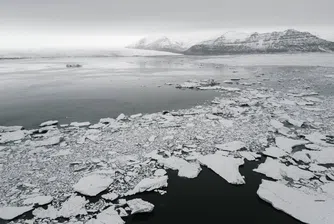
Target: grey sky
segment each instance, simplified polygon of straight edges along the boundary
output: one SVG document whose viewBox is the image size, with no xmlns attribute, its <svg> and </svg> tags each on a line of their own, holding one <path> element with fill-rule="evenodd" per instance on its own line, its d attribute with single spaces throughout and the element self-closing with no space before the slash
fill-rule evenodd
<svg viewBox="0 0 334 224">
<path fill-rule="evenodd" d="M 136 36 L 149 35 L 153 33 L 169 33 L 203 31 L 209 30 L 260 29 L 280 27 L 305 28 L 311 27 L 313 29 L 319 27 L 319 32 L 333 32 L 334 26 L 334 0 L 213 0 L 109 0 L 0 0 L 0 34 L 8 34 L 15 35 L 23 32 L 27 34 L 72 35 L 103 35 Z"/>
</svg>

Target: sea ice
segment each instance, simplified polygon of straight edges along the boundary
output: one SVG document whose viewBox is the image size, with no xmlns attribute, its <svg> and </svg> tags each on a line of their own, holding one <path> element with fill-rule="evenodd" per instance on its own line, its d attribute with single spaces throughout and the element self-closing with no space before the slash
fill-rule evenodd
<svg viewBox="0 0 334 224">
<path fill-rule="evenodd" d="M 40 124 L 40 127 L 42 127 L 56 125 L 58 124 L 58 121 L 56 120 L 49 120 L 51 121 L 47 121 Z"/>
<path fill-rule="evenodd" d="M 162 169 L 158 169 L 154 172 L 154 176 L 163 176 L 167 173 L 166 170 Z"/>
<path fill-rule="evenodd" d="M 24 131 L 19 130 L 17 131 L 10 132 L 0 133 L 0 143 L 5 143 L 19 140 L 23 139 L 26 135 L 26 132 Z"/>
<path fill-rule="evenodd" d="M 71 122 L 70 125 L 76 127 L 83 127 L 91 125 L 90 124 L 90 122 Z"/>
<path fill-rule="evenodd" d="M 236 151 L 241 150 L 241 149 L 246 147 L 245 143 L 244 143 L 240 141 L 235 141 L 231 142 L 223 144 L 216 144 L 215 147 L 220 150 L 227 151 Z"/>
<path fill-rule="evenodd" d="M 322 146 L 331 146 L 333 145 L 329 144 L 325 141 L 324 141 L 326 138 L 326 136 L 318 132 L 315 132 L 311 134 L 305 136 L 306 139 L 315 144 Z"/>
<path fill-rule="evenodd" d="M 45 146 L 56 145 L 60 143 L 61 139 L 61 136 L 55 136 L 39 141 L 34 142 L 31 144 L 38 147 Z"/>
<path fill-rule="evenodd" d="M 52 206 L 49 205 L 47 209 L 43 209 L 42 207 L 37 208 L 33 211 L 33 215 L 37 218 L 44 219 L 44 218 L 55 219 L 58 217 L 58 210 Z"/>
<path fill-rule="evenodd" d="M 168 186 L 167 179 L 168 181 L 168 177 L 166 176 L 161 176 L 163 177 L 151 178 L 146 178 L 142 180 L 131 190 L 124 194 L 127 196 L 132 195 L 143 192 L 148 191 L 153 191 L 153 190 L 161 188 L 166 187 Z"/>
<path fill-rule="evenodd" d="M 116 200 L 119 196 L 118 194 L 114 193 L 110 193 L 102 195 L 102 198 L 108 200 L 112 201 Z"/>
<path fill-rule="evenodd" d="M 32 210 L 33 208 L 33 206 L 26 206 L 22 207 L 1 207 L 0 210 L 0 219 L 7 220 L 11 220 L 27 212 Z"/>
<path fill-rule="evenodd" d="M 282 183 L 264 180 L 262 182 L 257 192 L 258 196 L 263 200 L 271 204 L 275 208 L 284 212 L 305 223 L 320 224 L 332 224 L 334 219 L 334 200 L 331 198 L 325 199 L 314 192 L 314 194 L 304 192 L 293 187 L 289 187 Z"/>
<path fill-rule="evenodd" d="M 308 152 L 306 150 L 302 150 L 302 151 L 295 152 L 292 156 L 293 159 L 297 161 L 301 161 L 305 163 L 310 163 L 311 161 L 311 160 L 308 155 Z"/>
<path fill-rule="evenodd" d="M 68 218 L 73 217 L 79 215 L 86 215 L 87 213 L 85 206 L 88 202 L 84 197 L 78 196 L 71 196 L 68 200 L 63 203 L 61 208 L 58 212 L 57 217 L 61 217 Z"/>
<path fill-rule="evenodd" d="M 127 203 L 131 210 L 131 214 L 143 213 L 147 213 L 153 211 L 154 207 L 154 205 L 148 202 L 141 199 L 134 199 L 127 201 Z"/>
<path fill-rule="evenodd" d="M 265 149 L 265 151 L 263 151 L 263 153 L 264 155 L 276 158 L 279 158 L 284 156 L 288 154 L 281 149 L 280 148 L 271 146 L 271 147 Z"/>
<path fill-rule="evenodd" d="M 305 170 L 303 170 L 293 165 L 287 166 L 284 164 L 279 162 L 279 160 L 271 159 L 273 158 L 268 157 L 265 162 L 265 163 L 260 164 L 257 169 L 254 169 L 255 172 L 261 173 L 267 176 L 268 177 L 278 180 L 280 180 L 286 177 L 290 178 L 296 181 L 300 179 L 310 179 L 315 176 L 314 175 L 313 173 Z"/>
<path fill-rule="evenodd" d="M 18 131 L 23 129 L 23 126 L 0 126 L 0 133 L 3 132 L 11 132 Z"/>
<path fill-rule="evenodd" d="M 73 186 L 73 188 L 75 191 L 80 193 L 84 195 L 91 196 L 95 196 L 105 190 L 112 184 L 113 180 L 113 179 L 110 178 L 103 175 L 99 175 L 93 174 L 94 175 L 87 176 L 80 179 L 78 183 Z"/>
<path fill-rule="evenodd" d="M 46 205 L 52 202 L 53 198 L 54 197 L 48 196 L 35 196 L 37 197 L 28 198 L 24 200 L 22 204 L 25 205 L 35 205 L 35 204 L 43 206 L 44 205 Z"/>
<path fill-rule="evenodd" d="M 301 140 L 296 140 L 284 137 L 279 136 L 278 138 L 277 136 L 275 140 L 277 147 L 282 149 L 288 153 L 291 153 L 294 146 L 302 145 L 308 143 L 307 141 Z"/>
<path fill-rule="evenodd" d="M 222 156 L 218 154 L 211 154 L 213 155 L 208 155 L 200 157 L 199 160 L 200 163 L 206 166 L 212 170 L 223 178 L 228 182 L 232 184 L 245 184 L 245 180 L 244 179 L 239 172 L 239 166 L 244 164 L 244 160 L 239 158 L 227 157 Z"/>
<path fill-rule="evenodd" d="M 123 224 L 125 223 L 123 219 L 122 219 L 114 208 L 113 206 L 110 207 L 104 210 L 94 218 L 91 219 L 86 222 L 86 224 Z"/>
</svg>

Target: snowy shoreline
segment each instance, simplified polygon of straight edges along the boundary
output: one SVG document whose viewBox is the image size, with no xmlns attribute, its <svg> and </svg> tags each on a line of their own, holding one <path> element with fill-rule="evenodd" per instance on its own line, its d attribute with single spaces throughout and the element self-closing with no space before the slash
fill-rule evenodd
<svg viewBox="0 0 334 224">
<path fill-rule="evenodd" d="M 165 169 L 177 170 L 179 176 L 185 178 L 196 178 L 201 171 L 201 165 L 206 166 L 231 184 L 247 184 L 239 172 L 239 167 L 247 160 L 258 160 L 261 155 L 269 156 L 254 172 L 259 172 L 277 181 L 264 181 L 259 187 L 258 194 L 261 199 L 270 203 L 276 208 L 306 223 L 330 223 L 334 218 L 334 210 L 329 209 L 334 203 L 334 170 L 320 164 L 334 164 L 334 144 L 333 129 L 331 125 L 333 121 L 332 98 L 325 99 L 312 91 L 296 90 L 296 93 L 279 92 L 266 88 L 238 90 L 227 88 L 217 88 L 224 96 L 214 99 L 211 105 L 199 106 L 189 109 L 151 114 L 121 115 L 116 118 L 105 118 L 95 125 L 85 122 L 74 122 L 68 125 L 61 124 L 57 126 L 57 121 L 44 122 L 38 130 L 21 130 L 21 126 L 9 127 L 0 127 L 0 166 L 2 185 L 0 189 L 0 218 L 7 220 L 13 219 L 28 211 L 33 211 L 34 218 L 31 222 L 46 219 L 52 220 L 61 217 L 80 223 L 91 223 L 112 220 L 116 223 L 124 223 L 121 217 L 140 212 L 151 212 L 155 207 L 147 202 L 138 200 L 125 202 L 121 197 L 147 191 L 156 191 L 156 194 L 168 194 L 168 180 Z M 102 195 L 98 203 L 92 203 L 81 195 L 96 196 L 103 192 L 110 192 Z M 47 210 L 33 207 L 34 204 L 43 205 L 48 204 Z M 279 201 L 285 194 L 290 196 L 283 201 Z M 310 217 L 310 211 L 317 215 Z M 303 145 L 303 150 L 295 149 Z"/>
</svg>

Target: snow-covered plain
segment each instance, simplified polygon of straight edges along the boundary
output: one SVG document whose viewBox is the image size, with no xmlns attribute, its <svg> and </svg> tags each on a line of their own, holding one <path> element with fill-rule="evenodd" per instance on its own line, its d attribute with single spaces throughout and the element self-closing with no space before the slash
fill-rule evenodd
<svg viewBox="0 0 334 224">
<path fill-rule="evenodd" d="M 237 84 L 231 90 L 226 83 L 220 84 L 218 90 L 222 95 L 206 105 L 200 105 L 187 109 L 168 111 L 131 116 L 127 114 L 102 119 L 96 123 L 75 123 L 69 126 L 62 123 L 56 127 L 53 116 L 40 122 L 52 121 L 33 130 L 21 130 L 21 127 L 0 127 L 0 178 L 2 182 L 0 189 L 0 218 L 10 220 L 32 210 L 33 218 L 28 220 L 15 219 L 14 223 L 28 221 L 37 223 L 62 217 L 67 220 L 92 223 L 125 223 L 122 218 L 132 213 L 152 211 L 153 207 L 151 203 L 138 200 L 126 202 L 126 196 L 140 197 L 140 193 L 149 191 L 153 194 L 168 194 L 168 177 L 164 169 L 176 170 L 178 175 L 183 178 L 196 178 L 202 171 L 200 164 L 207 167 L 231 184 L 247 184 L 247 177 L 242 176 L 238 169 L 248 160 L 257 160 L 259 153 L 268 158 L 255 171 L 278 181 L 263 181 L 258 190 L 258 196 L 278 209 L 306 223 L 331 223 L 333 216 L 332 210 L 334 170 L 329 165 L 334 163 L 333 146 L 334 99 L 332 95 L 318 93 L 317 85 L 323 79 L 311 79 L 281 74 L 274 80 L 279 88 L 270 88 L 271 83 L 264 80 L 263 70 L 252 70 L 254 82 L 262 84 L 248 86 Z M 299 102 L 310 102 L 309 95 L 322 99 L 307 107 Z M 90 197 L 103 192 L 98 203 L 91 202 Z M 329 68 L 312 68 L 318 71 L 331 72 Z M 233 78 L 241 83 L 245 80 Z M 34 203 L 35 207 L 24 205 Z M 39 206 L 43 204 L 49 204 L 44 208 Z M 322 77 L 326 81 L 332 78 Z M 204 90 L 198 92 L 212 91 Z"/>
</svg>

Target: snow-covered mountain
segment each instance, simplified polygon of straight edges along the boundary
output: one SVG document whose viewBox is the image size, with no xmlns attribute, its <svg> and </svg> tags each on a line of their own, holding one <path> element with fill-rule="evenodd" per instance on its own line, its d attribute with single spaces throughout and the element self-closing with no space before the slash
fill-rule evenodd
<svg viewBox="0 0 334 224">
<path fill-rule="evenodd" d="M 165 36 L 161 37 L 155 38 L 143 38 L 137 42 L 131 45 L 127 46 L 127 48 L 139 49 L 152 50 L 161 51 L 165 51 L 174 53 L 178 53 L 182 52 L 186 50 L 190 47 L 189 44 L 187 44 L 181 41 L 177 41 L 173 40 L 172 39 Z"/>
<path fill-rule="evenodd" d="M 234 33 L 229 32 L 215 39 L 208 40 L 195 45 L 184 52 L 185 54 L 194 55 L 212 55 L 235 54 L 269 53 L 290 52 L 330 52 L 334 51 L 334 42 L 327 41 L 316 36 L 308 32 L 302 32 L 290 29 L 282 32 L 260 33 L 247 34 L 245 33 Z"/>
</svg>

